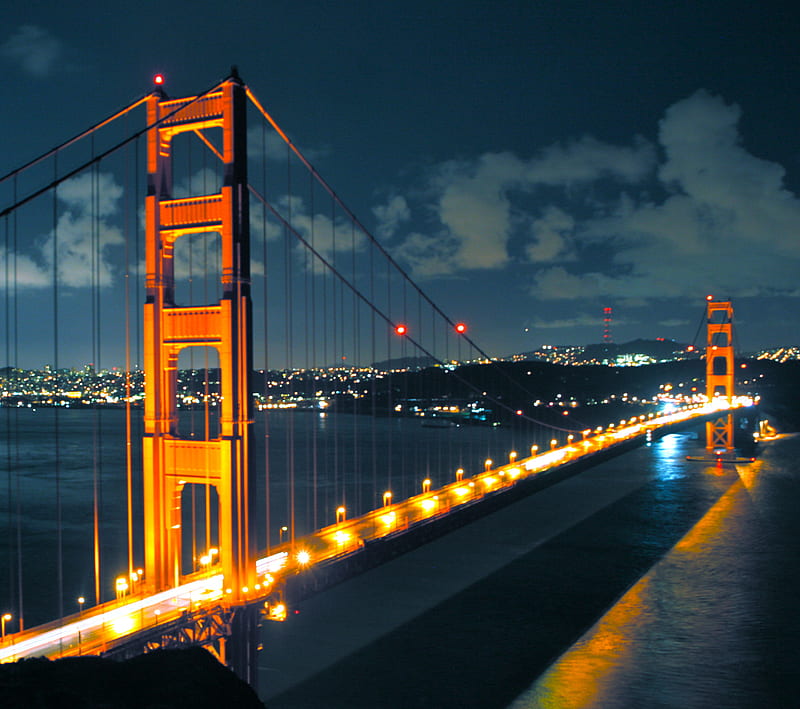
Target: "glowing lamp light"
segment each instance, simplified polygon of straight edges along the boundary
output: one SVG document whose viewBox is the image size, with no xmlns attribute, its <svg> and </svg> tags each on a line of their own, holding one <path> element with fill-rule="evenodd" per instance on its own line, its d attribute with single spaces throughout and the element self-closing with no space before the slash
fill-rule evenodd
<svg viewBox="0 0 800 709">
<path fill-rule="evenodd" d="M 154 75 L 153 79 L 153 83 L 157 86 L 159 86 L 163 85 L 165 80 L 163 74 L 157 73 L 159 74 Z"/>
<path fill-rule="evenodd" d="M 711 295 L 707 295 L 706 298 L 707 301 L 711 302 L 713 300 L 713 296 Z"/>
<path fill-rule="evenodd" d="M 394 329 L 396 334 L 402 336 L 407 334 L 408 330 L 407 326 L 403 324 L 397 324 Z"/>
<path fill-rule="evenodd" d="M 460 322 L 456 324 L 454 329 L 457 333 L 462 334 L 466 333 L 467 329 L 467 325 L 464 323 Z"/>
</svg>

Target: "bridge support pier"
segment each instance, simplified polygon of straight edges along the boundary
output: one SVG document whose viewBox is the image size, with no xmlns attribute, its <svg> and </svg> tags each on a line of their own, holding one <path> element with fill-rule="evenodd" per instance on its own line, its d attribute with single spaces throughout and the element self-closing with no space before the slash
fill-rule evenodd
<svg viewBox="0 0 800 709">
<path fill-rule="evenodd" d="M 198 646 L 206 649 L 244 681 L 257 691 L 258 669 L 258 652 L 260 648 L 261 603 L 230 607 L 220 606 L 210 609 L 188 612 L 172 621 L 158 625 L 128 636 L 115 642 L 111 648 L 102 653 L 103 656 L 119 659 L 126 659 L 159 649 L 171 649 Z"/>
<path fill-rule="evenodd" d="M 260 604 L 254 604 L 238 608 L 231 621 L 231 635 L 226 639 L 224 663 L 241 679 L 250 685 L 254 690 L 258 691 L 258 652 L 261 646 L 260 631 L 261 625 Z"/>
</svg>

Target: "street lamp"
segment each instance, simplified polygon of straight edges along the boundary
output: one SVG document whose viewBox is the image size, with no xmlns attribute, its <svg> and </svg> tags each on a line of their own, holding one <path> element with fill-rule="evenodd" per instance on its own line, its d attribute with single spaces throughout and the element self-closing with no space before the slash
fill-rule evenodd
<svg viewBox="0 0 800 709">
<path fill-rule="evenodd" d="M 286 526 L 281 526 L 279 532 L 279 543 L 283 543 L 283 536 L 287 531 L 288 533 L 288 527 Z"/>
<path fill-rule="evenodd" d="M 551 447 L 551 450 L 555 449 L 557 445 L 558 441 L 554 438 L 555 439 L 551 439 L 550 443 Z"/>
<path fill-rule="evenodd" d="M 426 479 L 422 481 L 422 492 L 425 493 L 429 492 L 431 487 L 431 480 L 426 478 Z"/>
<path fill-rule="evenodd" d="M 343 506 L 339 506 L 336 511 L 336 523 L 339 524 L 345 520 L 346 516 L 346 508 Z"/>
<path fill-rule="evenodd" d="M 116 597 L 118 601 L 125 595 L 129 588 L 128 580 L 123 576 L 121 576 L 116 579 L 115 583 Z"/>
<path fill-rule="evenodd" d="M 490 470 L 493 463 L 494 462 L 490 459 L 486 459 L 484 464 L 485 466 L 485 471 L 489 471 Z"/>
<path fill-rule="evenodd" d="M 391 502 L 392 497 L 392 493 L 391 491 L 387 491 L 383 493 L 383 506 L 387 506 L 392 503 Z"/>
<path fill-rule="evenodd" d="M 537 455 L 538 449 L 538 445 L 532 445 L 530 449 L 531 451 L 531 456 L 534 457 Z"/>
<path fill-rule="evenodd" d="M 9 613 L 4 613 L 0 618 L 2 625 L 2 633 L 0 639 L 0 641 L 4 642 L 5 636 L 5 630 L 6 622 L 10 621 L 13 616 Z"/>
<path fill-rule="evenodd" d="M 464 473 L 464 469 L 459 467 L 456 471 L 456 481 L 462 481 Z"/>
<path fill-rule="evenodd" d="M 82 646 L 81 627 L 82 626 L 78 625 L 78 655 L 80 656 L 82 653 Z M 79 618 L 83 618 L 82 617 L 83 604 L 85 603 L 85 597 L 81 596 L 76 599 L 79 605 Z"/>
<path fill-rule="evenodd" d="M 509 463 L 513 464 L 516 460 L 517 456 L 517 451 L 513 450 L 509 452 Z"/>
</svg>

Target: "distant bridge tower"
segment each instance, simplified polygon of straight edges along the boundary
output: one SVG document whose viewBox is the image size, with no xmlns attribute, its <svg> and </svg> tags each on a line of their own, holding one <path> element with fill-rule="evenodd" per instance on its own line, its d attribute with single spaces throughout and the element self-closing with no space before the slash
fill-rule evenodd
<svg viewBox="0 0 800 709">
<path fill-rule="evenodd" d="M 734 393 L 734 358 L 732 337 L 733 319 L 733 309 L 730 301 L 714 301 L 710 295 L 707 300 L 706 390 L 709 401 L 716 397 L 725 397 L 730 404 Z M 734 447 L 733 432 L 733 415 L 728 413 L 706 422 L 706 449 L 732 451 Z"/>
<path fill-rule="evenodd" d="M 181 492 L 186 483 L 215 486 L 219 503 L 218 550 L 225 583 L 235 601 L 243 587 L 255 582 L 254 481 L 250 475 L 252 412 L 250 380 L 252 353 L 249 248 L 249 210 L 246 159 L 246 89 L 235 75 L 204 96 L 170 100 L 157 92 L 147 99 L 148 126 L 161 121 L 147 136 L 148 191 L 146 198 L 146 302 L 144 309 L 145 406 L 143 452 L 145 566 L 147 584 L 156 591 L 180 583 L 182 538 L 181 525 Z M 195 346 L 212 347 L 218 351 L 221 393 L 219 438 L 202 440 L 179 437 L 176 392 L 178 356 L 182 349 Z M 174 246 L 180 236 L 213 232 L 220 234 L 222 297 L 218 303 L 202 306 L 177 306 L 174 299 Z M 224 177 L 220 193 L 173 199 L 172 158 L 173 138 L 188 131 L 197 134 L 223 163 Z M 208 139 L 218 129 L 217 138 L 219 150 Z"/>
</svg>

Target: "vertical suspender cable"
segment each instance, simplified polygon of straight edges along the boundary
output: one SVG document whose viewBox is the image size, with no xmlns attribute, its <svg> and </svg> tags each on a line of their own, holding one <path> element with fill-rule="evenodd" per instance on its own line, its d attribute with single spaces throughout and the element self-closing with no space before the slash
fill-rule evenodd
<svg viewBox="0 0 800 709">
<path fill-rule="evenodd" d="M 304 358 L 301 395 L 308 400 L 314 395 L 308 388 L 314 386 L 310 359 L 310 331 L 314 324 L 310 322 L 310 290 L 311 286 L 310 281 L 312 277 L 309 271 L 312 264 L 311 254 L 307 249 L 303 249 L 304 258 L 303 267 L 303 310 Z M 317 527 L 309 527 L 309 522 L 313 519 L 311 495 L 309 493 L 311 471 L 308 460 L 308 452 L 312 446 L 312 434 L 308 426 L 304 427 L 305 454 L 303 458 L 305 511 L 304 516 L 304 534 Z M 310 218 L 313 224 L 313 211 Z"/>
<path fill-rule="evenodd" d="M 312 529 L 315 530 L 319 528 L 318 519 L 318 496 L 317 492 L 318 480 L 318 465 L 317 434 L 318 418 L 314 417 L 311 424 L 312 443 L 311 447 L 312 461 L 312 505 L 313 509 L 312 518 L 313 522 Z M 316 279 L 313 260 L 310 267 L 311 273 L 311 318 L 312 326 L 311 330 L 312 342 L 311 365 L 309 373 L 312 378 L 312 385 L 314 389 L 314 396 L 316 396 L 316 386 L 313 373 L 318 366 L 316 347 L 317 322 L 316 303 Z M 314 181 L 313 176 L 309 174 L 310 188 L 310 204 L 309 209 L 311 217 L 310 228 L 310 239 L 312 248 L 315 248 L 315 226 Z"/>
<path fill-rule="evenodd" d="M 387 475 L 387 481 L 386 490 L 390 492 L 392 485 L 393 451 L 392 449 L 393 437 L 392 424 L 394 419 L 393 402 L 393 384 L 391 354 L 391 346 L 393 334 L 388 326 L 386 330 L 387 342 L 386 358 L 387 364 L 387 374 L 386 378 L 387 398 L 387 420 L 388 424 L 387 441 L 387 459 L 386 463 Z M 387 302 L 386 311 L 389 317 L 392 317 L 391 300 L 391 274 L 390 263 L 386 261 L 387 273 L 386 279 L 387 285 Z M 380 491 L 376 491 L 378 495 L 378 499 L 380 499 Z"/>
<path fill-rule="evenodd" d="M 20 632 L 24 630 L 23 564 L 22 531 L 22 506 L 20 477 L 17 473 L 16 480 L 16 532 L 17 564 L 18 608 L 18 628 Z M 14 265 L 13 270 L 13 338 L 14 346 L 13 361 L 15 373 L 18 368 L 18 324 L 19 320 L 18 305 L 17 252 L 17 216 L 15 211 L 13 215 L 13 226 L 12 230 L 13 240 Z M 18 437 L 19 412 L 15 409 L 14 418 L 15 426 L 14 469 L 18 471 L 20 460 Z M 13 191 L 14 201 L 17 202 L 17 177 L 15 176 L 13 182 Z"/>
<path fill-rule="evenodd" d="M 125 150 L 124 250 L 124 292 L 125 328 L 125 408 L 126 484 L 127 502 L 126 506 L 127 520 L 127 562 L 129 578 L 132 578 L 134 565 L 133 560 L 132 501 L 132 423 L 131 400 L 131 357 L 130 324 L 130 234 L 129 174 L 130 170 L 129 164 L 130 147 Z"/>
<path fill-rule="evenodd" d="M 13 532 L 14 527 L 13 512 L 13 482 L 11 458 L 12 448 L 11 425 L 11 409 L 10 402 L 5 408 L 5 429 L 7 484 L 7 530 L 6 534 L 8 561 L 8 596 L 10 604 L 14 606 L 15 587 L 14 582 L 14 546 L 15 536 Z M 7 214 L 4 218 L 4 312 L 5 360 L 6 369 L 5 380 L 5 389 L 10 390 L 10 380 L 12 376 L 12 369 L 10 363 L 10 305 L 9 254 L 9 218 Z"/>
<path fill-rule="evenodd" d="M 354 432 L 353 437 L 353 464 L 355 492 L 355 504 L 359 514 L 363 511 L 361 505 L 361 488 L 358 426 L 360 418 L 359 414 L 360 382 L 357 389 L 353 393 L 354 398 L 353 421 Z M 351 357 L 351 370 L 356 367 L 360 368 L 361 364 L 359 356 L 358 342 L 359 336 L 359 321 L 358 300 L 354 289 L 352 296 L 353 317 L 351 322 L 353 343 L 353 349 Z M 355 227 L 351 220 L 352 284 L 356 287 L 356 250 Z M 355 378 L 362 379 L 358 374 Z"/>
<path fill-rule="evenodd" d="M 99 303 L 96 296 L 98 271 L 96 262 L 98 257 L 97 240 L 97 215 L 95 211 L 97 194 L 97 176 L 96 165 L 93 165 L 90 173 L 91 183 L 91 199 L 92 211 L 91 234 L 90 280 L 92 364 L 94 368 L 93 376 L 98 377 L 99 367 L 98 338 L 99 331 L 98 312 Z M 100 584 L 101 566 L 99 522 L 100 514 L 100 477 L 98 431 L 98 419 L 100 408 L 96 401 L 94 408 L 93 443 L 93 549 L 95 597 L 98 605 L 101 601 L 101 589 Z M 92 135 L 92 153 L 94 153 L 94 136 Z"/>
<path fill-rule="evenodd" d="M 340 486 L 339 465 L 339 433 L 341 426 L 341 408 L 340 403 L 342 399 L 340 393 L 337 397 L 337 405 L 334 410 L 334 427 L 333 456 L 335 504 L 346 507 L 346 493 L 343 485 Z M 332 302 L 333 314 L 332 318 L 333 334 L 333 351 L 334 373 L 337 382 L 336 386 L 338 391 L 340 346 L 338 338 L 339 334 L 339 316 L 337 292 L 338 279 L 335 275 L 332 279 Z M 331 199 L 331 229 L 332 251 L 331 255 L 334 271 L 337 272 L 337 253 L 335 215 L 335 203 Z"/>
<path fill-rule="evenodd" d="M 370 309 L 371 350 L 371 375 L 370 379 L 371 397 L 371 412 L 372 418 L 371 422 L 372 474 L 372 495 L 371 500 L 376 500 L 378 495 L 377 470 L 377 423 L 376 419 L 377 413 L 377 382 L 376 378 L 377 372 L 376 366 L 377 360 L 376 325 L 376 316 L 375 309 Z M 369 244 L 369 264 L 370 302 L 375 303 L 375 274 L 374 255 L 375 249 Z"/>
<path fill-rule="evenodd" d="M 59 346 L 58 339 L 59 333 L 58 320 L 59 316 L 58 299 L 59 294 L 58 285 L 58 210 L 57 206 L 58 192 L 57 184 L 53 189 L 53 203 L 52 207 L 53 229 L 53 246 L 52 250 L 53 266 L 53 323 L 54 395 L 54 433 L 55 467 L 56 520 L 57 532 L 57 578 L 58 600 L 58 617 L 63 619 L 63 551 L 60 453 L 59 404 L 57 397 L 59 393 L 58 371 L 59 367 Z M 54 179 L 58 178 L 57 153 L 54 157 Z"/>
<path fill-rule="evenodd" d="M 286 331 L 286 370 L 289 374 L 289 395 L 291 398 L 293 385 L 291 376 L 292 360 L 292 336 L 294 304 L 292 298 L 292 262 L 291 237 L 290 230 L 292 226 L 292 151 L 286 150 L 286 183 L 288 223 L 289 228 L 285 229 L 284 270 L 286 301 L 284 305 L 284 311 Z M 294 414 L 291 409 L 287 409 L 286 445 L 288 458 L 289 476 L 289 544 L 294 549 L 294 507 L 295 503 L 294 494 Z"/>
<path fill-rule="evenodd" d="M 269 329 L 268 312 L 267 269 L 268 265 L 267 256 L 267 212 L 266 205 L 262 203 L 262 258 L 264 271 L 263 284 L 263 358 L 263 394 L 266 399 L 269 394 L 269 352 L 268 333 Z M 271 549 L 271 510 L 270 467 L 270 434 L 269 407 L 265 406 L 263 410 L 264 414 L 264 461 L 265 507 L 265 542 L 268 556 Z M 267 183 L 266 162 L 266 123 L 262 121 L 262 167 L 263 189 L 266 194 Z"/>
</svg>

